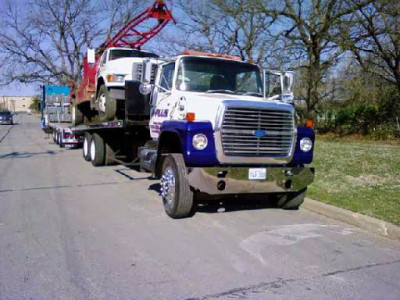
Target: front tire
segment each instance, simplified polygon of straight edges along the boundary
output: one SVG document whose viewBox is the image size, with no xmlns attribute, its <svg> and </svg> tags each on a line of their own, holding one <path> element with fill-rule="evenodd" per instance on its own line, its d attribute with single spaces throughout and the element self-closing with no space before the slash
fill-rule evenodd
<svg viewBox="0 0 400 300">
<path fill-rule="evenodd" d="M 284 194 L 278 199 L 277 206 L 284 209 L 291 210 L 295 210 L 299 209 L 299 208 L 304 201 L 306 193 L 307 188 L 304 189 L 298 192 L 292 192 Z"/>
<path fill-rule="evenodd" d="M 166 212 L 170 217 L 175 219 L 188 217 L 193 215 L 194 201 L 194 195 L 190 188 L 187 178 L 187 169 L 182 154 L 170 154 L 164 160 L 162 169 L 161 186 L 161 194 Z"/>
<path fill-rule="evenodd" d="M 99 90 L 97 98 L 98 111 L 99 113 L 100 121 L 111 121 L 115 119 L 117 108 L 117 100 L 113 98 L 110 96 L 106 86 L 102 85 Z"/>
<path fill-rule="evenodd" d="M 73 126 L 75 126 L 83 123 L 83 121 L 84 117 L 82 112 L 78 106 L 77 105 L 73 105 L 71 109 L 71 121 Z"/>
<path fill-rule="evenodd" d="M 90 147 L 90 155 L 91 161 L 93 166 L 103 166 L 105 162 L 105 147 L 103 138 L 98 134 L 94 133 L 91 140 Z"/>
</svg>

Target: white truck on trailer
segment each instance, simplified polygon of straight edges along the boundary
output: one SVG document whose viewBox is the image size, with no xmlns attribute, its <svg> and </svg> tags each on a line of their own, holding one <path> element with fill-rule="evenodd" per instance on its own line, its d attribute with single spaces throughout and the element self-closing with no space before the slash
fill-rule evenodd
<svg viewBox="0 0 400 300">
<path fill-rule="evenodd" d="M 277 200 L 278 206 L 288 209 L 297 209 L 304 200 L 307 187 L 314 179 L 314 168 L 304 166 L 311 163 L 313 155 L 314 133 L 311 128 L 297 125 L 294 106 L 289 102 L 293 99 L 293 74 L 289 72 L 262 72 L 258 66 L 231 56 L 186 51 L 183 55 L 163 60 L 145 60 L 140 64 L 134 64 L 132 78 L 140 80 L 126 82 L 126 118 L 117 122 L 93 124 L 91 128 L 80 128 L 81 133 L 85 132 L 84 143 L 84 157 L 96 166 L 119 160 L 125 152 L 127 160 L 139 161 L 140 168 L 151 172 L 161 179 L 161 197 L 167 214 L 173 218 L 187 217 L 194 214 L 197 194 L 211 195 L 266 194 Z M 269 77 L 278 75 L 280 80 L 280 90 L 272 89 L 278 95 L 270 95 Z M 119 129 L 119 133 L 110 129 Z"/>
</svg>

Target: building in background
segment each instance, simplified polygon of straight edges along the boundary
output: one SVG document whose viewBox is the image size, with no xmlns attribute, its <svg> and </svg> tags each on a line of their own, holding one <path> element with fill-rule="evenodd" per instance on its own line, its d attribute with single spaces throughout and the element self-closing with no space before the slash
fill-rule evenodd
<svg viewBox="0 0 400 300">
<path fill-rule="evenodd" d="M 3 110 L 9 110 L 13 112 L 20 112 L 27 111 L 33 102 L 34 97 L 36 96 L 0 96 L 0 109 Z"/>
</svg>

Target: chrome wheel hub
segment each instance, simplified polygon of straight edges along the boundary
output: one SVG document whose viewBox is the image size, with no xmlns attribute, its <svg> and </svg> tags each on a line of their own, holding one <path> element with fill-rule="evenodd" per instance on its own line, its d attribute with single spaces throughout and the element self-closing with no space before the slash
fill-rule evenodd
<svg viewBox="0 0 400 300">
<path fill-rule="evenodd" d="M 76 121 L 75 115 L 76 113 L 75 108 L 76 110 L 75 106 L 72 106 L 71 111 L 71 119 L 73 124 L 75 124 L 75 119 Z"/>
<path fill-rule="evenodd" d="M 95 159 L 95 153 L 96 149 L 95 148 L 95 143 L 93 139 L 91 142 L 90 148 L 90 152 L 91 160 L 94 161 Z"/>
<path fill-rule="evenodd" d="M 175 175 L 172 169 L 171 168 L 167 168 L 164 172 L 163 176 L 161 178 L 161 195 L 165 205 L 166 205 L 170 208 L 172 207 L 175 199 Z"/>
<path fill-rule="evenodd" d="M 99 107 L 99 111 L 103 112 L 103 114 L 106 110 L 106 99 L 105 94 L 101 94 L 99 98 L 99 104 L 98 102 Z"/>
<path fill-rule="evenodd" d="M 83 147 L 84 155 L 87 156 L 88 154 L 88 149 L 89 147 L 87 138 L 85 136 L 84 140 L 84 144 Z"/>
</svg>

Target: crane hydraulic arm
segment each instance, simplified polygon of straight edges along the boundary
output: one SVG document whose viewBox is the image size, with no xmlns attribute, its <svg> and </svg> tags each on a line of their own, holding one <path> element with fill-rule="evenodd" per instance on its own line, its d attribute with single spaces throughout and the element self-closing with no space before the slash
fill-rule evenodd
<svg viewBox="0 0 400 300">
<path fill-rule="evenodd" d="M 132 19 L 113 37 L 109 39 L 99 47 L 99 53 L 110 47 L 122 47 L 139 48 L 160 32 L 170 21 L 176 22 L 175 21 L 170 11 L 163 0 L 156 0 L 152 5 L 137 15 Z M 145 29 L 145 31 L 139 31 L 137 28 L 142 24 L 151 19 L 156 19 L 157 23 L 152 25 L 149 29 Z"/>
</svg>

